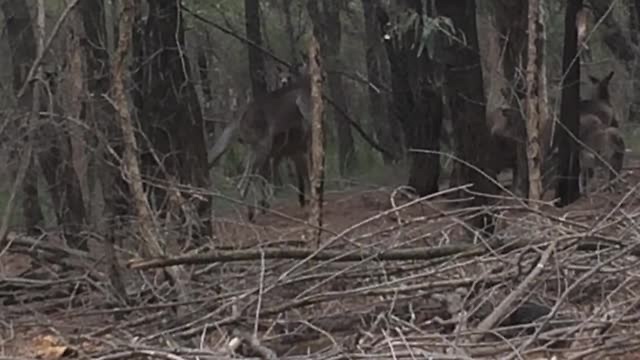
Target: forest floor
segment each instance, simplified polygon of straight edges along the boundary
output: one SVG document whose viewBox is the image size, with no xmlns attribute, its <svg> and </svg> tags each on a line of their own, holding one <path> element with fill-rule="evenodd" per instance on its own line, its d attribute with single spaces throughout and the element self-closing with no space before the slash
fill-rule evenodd
<svg viewBox="0 0 640 360">
<path fill-rule="evenodd" d="M 493 237 L 481 238 L 468 228 L 466 220 L 484 214 L 485 208 L 463 208 L 446 193 L 420 200 L 390 188 L 336 191 L 325 194 L 324 231 L 319 246 L 305 225 L 306 213 L 292 200 L 275 202 L 272 213 L 258 215 L 255 225 L 244 220 L 245 208 L 227 209 L 219 214 L 213 227 L 214 238 L 194 245 L 186 255 L 211 255 L 211 264 L 183 265 L 190 280 L 177 287 L 164 280 L 167 274 L 156 269 L 124 270 L 129 304 L 118 301 L 110 287 L 100 239 L 94 239 L 90 255 L 66 248 L 52 235 L 36 239 L 22 234 L 11 234 L 12 246 L 0 253 L 0 359 L 73 359 L 231 359 L 235 358 L 292 359 L 552 359 L 640 359 L 640 226 L 639 160 L 629 161 L 623 183 L 614 191 L 596 192 L 561 210 L 546 203 L 535 209 L 505 195 L 492 210 L 498 220 Z M 133 251 L 119 250 L 118 258 L 123 265 L 135 258 Z M 165 230 L 168 237 L 183 233 Z"/>
</svg>

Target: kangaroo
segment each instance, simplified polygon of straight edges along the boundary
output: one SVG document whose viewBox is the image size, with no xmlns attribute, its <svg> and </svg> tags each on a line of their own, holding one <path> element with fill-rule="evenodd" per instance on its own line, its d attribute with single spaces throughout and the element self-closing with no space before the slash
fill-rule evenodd
<svg viewBox="0 0 640 360">
<path fill-rule="evenodd" d="M 610 81 L 614 74 L 614 71 L 612 71 L 601 80 L 594 76 L 589 75 L 589 79 L 593 86 L 592 94 L 590 99 L 581 100 L 580 105 L 580 115 L 585 115 L 589 114 L 594 115 L 599 118 L 602 123 L 608 126 L 619 127 L 611 102 L 609 88 Z"/>
<path fill-rule="evenodd" d="M 621 169 L 624 155 L 624 142 L 618 129 L 619 125 L 612 107 L 609 86 L 610 81 L 614 75 L 614 71 L 612 71 L 602 79 L 589 75 L 590 82 L 594 85 L 590 98 L 581 100 L 579 109 L 581 122 L 581 129 L 586 126 L 592 129 L 586 132 L 581 131 L 580 140 L 585 143 L 589 142 L 596 152 L 602 151 L 607 162 L 613 162 L 611 167 Z M 522 135 L 515 134 L 511 112 L 516 110 L 508 109 L 497 109 L 486 114 L 493 139 L 491 152 L 495 153 L 493 165 L 497 173 L 510 168 L 516 170 L 516 160 L 514 148 L 517 143 L 525 141 Z M 548 120 L 541 130 L 540 136 L 543 156 L 543 167 L 547 168 L 553 164 L 544 164 L 551 160 L 554 154 L 550 146 L 553 133 L 553 122 Z M 581 156 L 585 156 L 585 182 L 588 178 L 587 173 L 591 174 L 594 169 L 590 162 L 591 157 L 597 158 L 594 153 L 581 151 Z M 600 125 L 590 125 L 595 118 Z M 548 169 L 543 169 L 543 173 L 547 173 Z"/>
<path fill-rule="evenodd" d="M 241 117 L 227 126 L 218 139 L 210 152 L 209 161 L 210 166 L 216 163 L 229 147 L 231 143 L 237 140 L 250 147 L 247 164 L 241 183 L 241 198 L 245 198 L 252 179 L 249 173 L 261 176 L 267 180 L 272 180 L 274 169 L 283 158 L 288 157 L 294 161 L 298 179 L 299 201 L 301 207 L 305 207 L 305 188 L 308 184 L 308 158 L 310 123 L 310 80 L 306 65 L 304 63 L 296 72 L 296 78 L 289 81 L 282 87 L 257 97 L 249 103 Z M 268 207 L 264 183 L 260 188 L 263 198 L 260 202 L 261 207 Z M 254 206 L 248 206 L 248 216 L 250 221 L 254 221 Z"/>
<path fill-rule="evenodd" d="M 596 167 L 605 168 L 609 170 L 609 180 L 612 181 L 619 175 L 622 169 L 626 149 L 623 137 L 619 129 L 613 126 L 608 126 L 602 123 L 599 117 L 592 114 L 587 114 L 580 117 L 580 139 L 584 146 L 580 151 L 580 161 L 581 167 L 579 183 L 581 193 L 587 193 L 587 189 L 588 181 L 594 176 Z"/>
</svg>

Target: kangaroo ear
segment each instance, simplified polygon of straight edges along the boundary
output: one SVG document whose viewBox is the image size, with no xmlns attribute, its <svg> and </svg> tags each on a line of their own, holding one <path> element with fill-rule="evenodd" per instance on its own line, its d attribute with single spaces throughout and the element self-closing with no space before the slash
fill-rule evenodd
<svg viewBox="0 0 640 360">
<path fill-rule="evenodd" d="M 590 81 L 594 84 L 598 84 L 600 81 L 599 79 L 593 76 L 589 75 L 588 77 Z"/>
</svg>

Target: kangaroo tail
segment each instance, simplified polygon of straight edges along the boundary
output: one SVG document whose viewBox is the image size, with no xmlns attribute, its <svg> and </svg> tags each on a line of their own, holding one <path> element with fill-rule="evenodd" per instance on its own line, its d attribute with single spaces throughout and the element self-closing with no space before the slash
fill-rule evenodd
<svg viewBox="0 0 640 360">
<path fill-rule="evenodd" d="M 208 159 L 209 168 L 211 168 L 217 161 L 226 151 L 231 143 L 237 139 L 238 135 L 239 121 L 232 121 L 224 130 L 209 153 Z"/>
</svg>

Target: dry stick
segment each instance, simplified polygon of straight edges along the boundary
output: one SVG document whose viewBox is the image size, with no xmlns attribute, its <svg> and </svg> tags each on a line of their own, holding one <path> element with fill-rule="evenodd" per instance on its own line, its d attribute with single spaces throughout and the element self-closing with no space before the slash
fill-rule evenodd
<svg viewBox="0 0 640 360">
<path fill-rule="evenodd" d="M 346 253 L 344 249 L 326 250 L 316 253 L 315 249 L 287 248 L 270 248 L 226 251 L 222 250 L 209 252 L 205 254 L 180 256 L 167 259 L 133 260 L 126 265 L 131 269 L 140 270 L 186 264 L 190 265 L 220 262 L 253 261 L 261 259 L 281 259 L 304 260 L 312 256 L 314 260 L 319 261 L 330 260 L 340 262 L 362 261 L 372 257 L 382 261 L 430 260 L 462 253 L 479 249 L 478 245 L 467 244 L 469 245 L 455 245 L 439 247 L 429 247 L 389 250 L 353 250 Z"/>
<path fill-rule="evenodd" d="M 636 248 L 640 247 L 640 244 L 635 243 L 622 251 L 618 254 L 595 266 L 590 270 L 586 272 L 566 289 L 559 298 L 549 314 L 548 314 L 546 319 L 530 338 L 522 345 L 521 344 L 520 349 L 523 349 L 527 347 L 535 341 L 544 327 L 555 315 L 558 311 L 560 306 L 577 286 L 590 277 L 603 267 L 633 252 Z"/>
<path fill-rule="evenodd" d="M 309 43 L 309 61 L 311 80 L 311 123 L 312 128 L 311 135 L 311 166 L 310 189 L 311 194 L 310 201 L 309 224 L 314 227 L 310 231 L 310 238 L 315 238 L 317 244 L 319 245 L 321 237 L 323 198 L 324 167 L 325 163 L 324 135 L 323 122 L 323 106 L 321 94 L 322 84 L 322 80 L 319 45 L 317 40 L 312 33 Z"/>
<path fill-rule="evenodd" d="M 133 195 L 136 211 L 140 219 L 139 224 L 139 230 L 144 241 L 146 251 L 153 256 L 162 256 L 164 252 L 160 242 L 160 235 L 157 230 L 154 219 L 143 188 L 141 172 L 135 152 L 137 148 L 134 128 L 129 110 L 126 91 L 124 85 L 124 80 L 127 54 L 132 42 L 132 31 L 135 8 L 135 0 L 125 0 L 122 5 L 119 28 L 120 32 L 112 69 L 113 79 L 114 105 L 123 135 L 124 149 L 124 155 L 123 159 L 125 168 L 123 171 L 130 177 L 129 185 Z M 181 268 L 176 269 L 169 269 L 168 274 L 179 289 L 179 293 L 184 294 L 181 283 L 181 278 L 185 271 Z"/>
<path fill-rule="evenodd" d="M 540 260 L 536 266 L 517 288 L 512 292 L 495 308 L 493 312 L 482 321 L 475 330 L 481 333 L 472 337 L 472 342 L 477 342 L 483 337 L 485 332 L 490 330 L 510 309 L 512 304 L 526 292 L 537 276 L 541 273 L 549 259 L 551 254 L 555 249 L 558 241 L 556 238 L 542 255 Z"/>
</svg>

